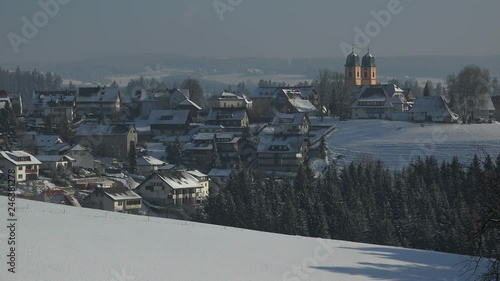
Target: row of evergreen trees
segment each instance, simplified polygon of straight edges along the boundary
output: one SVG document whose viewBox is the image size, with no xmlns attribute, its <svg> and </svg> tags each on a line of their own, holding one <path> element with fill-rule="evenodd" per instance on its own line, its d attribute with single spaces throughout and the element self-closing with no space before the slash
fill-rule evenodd
<svg viewBox="0 0 500 281">
<path fill-rule="evenodd" d="M 241 170 L 231 176 L 228 186 L 215 194 L 211 194 L 199 219 L 208 223 L 279 233 L 346 240 L 358 242 L 432 250 L 462 254 L 490 256 L 498 255 L 500 234 L 498 226 L 484 218 L 500 218 L 500 154 L 495 163 L 488 155 L 482 160 L 476 156 L 468 167 L 461 164 L 457 158 L 441 164 L 433 157 L 416 160 L 406 168 L 395 172 L 388 171 L 380 161 L 365 161 L 354 163 L 343 169 L 330 166 L 322 178 L 314 179 L 312 170 L 303 165 L 292 182 L 275 179 L 259 179 L 246 170 Z"/>
</svg>

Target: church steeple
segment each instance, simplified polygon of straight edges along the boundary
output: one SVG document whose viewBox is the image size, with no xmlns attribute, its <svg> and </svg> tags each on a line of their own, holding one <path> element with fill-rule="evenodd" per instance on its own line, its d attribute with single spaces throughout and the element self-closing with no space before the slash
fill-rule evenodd
<svg viewBox="0 0 500 281">
<path fill-rule="evenodd" d="M 345 66 L 345 78 L 346 84 L 353 86 L 357 86 L 361 85 L 362 80 L 361 77 L 361 68 L 360 57 L 355 53 L 354 46 L 352 48 L 352 53 L 347 56 Z"/>
<path fill-rule="evenodd" d="M 375 57 L 370 53 L 370 49 L 368 47 L 368 52 L 362 59 L 361 67 L 362 69 L 362 85 L 376 85 L 377 83 L 377 69 L 375 61 Z"/>
</svg>

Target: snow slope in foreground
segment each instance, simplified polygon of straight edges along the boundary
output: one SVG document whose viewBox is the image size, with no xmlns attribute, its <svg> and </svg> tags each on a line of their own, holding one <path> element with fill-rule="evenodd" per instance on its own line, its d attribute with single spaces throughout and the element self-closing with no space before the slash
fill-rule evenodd
<svg viewBox="0 0 500 281">
<path fill-rule="evenodd" d="M 379 120 L 350 120 L 341 122 L 327 119 L 323 123 L 330 123 L 336 126 L 336 130 L 329 135 L 328 144 L 335 154 L 342 155 L 346 165 L 361 155 L 372 155 L 374 159 L 381 159 L 390 169 L 399 169 L 408 165 L 414 158 L 434 155 L 440 161 L 451 161 L 453 156 L 457 156 L 464 163 L 469 162 L 475 154 L 482 155 L 487 152 L 495 159 L 500 152 L 500 124 L 476 124 L 468 125 L 423 123 L 419 124 L 407 122 Z M 314 123 L 322 123 L 315 119 Z"/>
<path fill-rule="evenodd" d="M 18 222 L 16 237 L 18 244 L 16 274 L 7 273 L 6 254 L 6 227 L 0 227 L 0 280 L 45 281 L 119 281 L 130 280 L 145 281 L 152 280 L 194 281 L 253 280 L 257 281 L 276 280 L 340 280 L 345 281 L 364 280 L 394 280 L 411 281 L 434 280 L 465 280 L 461 275 L 461 257 L 456 255 L 363 244 L 280 235 L 171 220 L 126 215 L 22 200 L 18 200 L 17 218 Z M 7 201 L 5 197 L 0 197 L 0 205 L 2 224 L 6 225 Z"/>
</svg>

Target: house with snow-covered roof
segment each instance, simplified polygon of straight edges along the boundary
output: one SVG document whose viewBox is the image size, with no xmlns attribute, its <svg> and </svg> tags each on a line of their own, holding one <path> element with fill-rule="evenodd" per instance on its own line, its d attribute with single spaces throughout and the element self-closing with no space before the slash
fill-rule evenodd
<svg viewBox="0 0 500 281">
<path fill-rule="evenodd" d="M 351 106 L 351 117 L 354 119 L 385 119 L 394 120 L 399 119 L 404 120 L 408 120 L 408 111 L 413 104 L 411 92 L 405 92 L 404 90 L 393 84 L 382 84 L 378 85 L 371 85 L 361 86 L 355 101 Z"/>
<path fill-rule="evenodd" d="M 68 120 L 71 124 L 76 114 L 76 91 L 64 90 L 60 91 L 33 91 L 32 102 L 31 115 L 36 118 L 43 118 L 49 116 L 51 117 L 53 123 L 58 124 L 64 120 Z"/>
<path fill-rule="evenodd" d="M 135 192 L 131 190 L 126 187 L 114 187 L 108 188 L 96 187 L 88 196 L 83 199 L 82 205 L 83 207 L 123 213 L 134 214 L 139 214 L 142 204 L 142 198 Z"/>
<path fill-rule="evenodd" d="M 252 101 L 246 97 L 243 93 L 224 91 L 222 93 L 216 94 L 209 98 L 208 102 L 211 108 L 239 108 L 252 109 Z"/>
<path fill-rule="evenodd" d="M 238 160 L 238 156 L 240 152 L 240 146 L 242 142 L 240 136 L 234 133 L 219 133 L 215 134 L 211 133 L 198 133 L 193 135 L 190 142 L 186 144 L 183 154 L 183 161 L 186 166 L 192 168 L 197 168 L 207 172 L 211 168 L 213 145 L 215 143 L 221 162 L 228 166 L 235 165 Z"/>
<path fill-rule="evenodd" d="M 151 156 L 142 156 L 137 159 L 137 167 L 139 171 L 140 171 L 142 175 L 149 175 L 153 172 L 157 170 L 161 167 L 166 165 L 169 164 L 161 160 Z"/>
<path fill-rule="evenodd" d="M 209 113 L 206 119 L 206 125 L 219 125 L 228 128 L 228 127 L 239 128 L 243 128 L 249 126 L 249 120 L 247 110 L 243 108 L 233 108 L 235 109 L 227 108 L 212 108 Z"/>
<path fill-rule="evenodd" d="M 483 94 L 479 96 L 478 104 L 472 113 L 473 119 L 476 120 L 482 119 L 486 121 L 490 120 L 494 115 L 496 109 L 491 97 L 489 94 Z"/>
<path fill-rule="evenodd" d="M 41 171 L 53 173 L 56 172 L 59 167 L 66 168 L 70 168 L 72 167 L 72 163 L 76 160 L 66 155 L 38 155 L 36 156 L 35 156 L 41 163 L 40 169 Z"/>
<path fill-rule="evenodd" d="M 80 167 L 90 169 L 95 169 L 95 155 L 90 149 L 79 144 L 77 144 L 72 146 L 68 146 L 62 149 L 59 153 L 72 158 L 73 159 L 72 166 L 75 167 Z"/>
<path fill-rule="evenodd" d="M 276 113 L 276 114 L 271 123 L 270 122 L 270 126 L 274 127 L 274 134 L 301 134 L 305 135 L 308 133 L 311 123 L 307 114 L 305 113 L 293 113 L 289 114 L 285 113 Z"/>
<path fill-rule="evenodd" d="M 273 171 L 296 172 L 305 159 L 307 151 L 307 143 L 305 135 L 270 135 L 264 134 L 259 137 L 259 141 L 257 149 L 257 161 L 258 169 L 264 171 Z"/>
<path fill-rule="evenodd" d="M 38 179 L 39 172 L 39 168 L 42 163 L 38 159 L 32 155 L 26 152 L 22 151 L 0 151 L 0 170 L 4 171 L 3 175 L 5 179 L 9 174 L 14 174 L 16 182 L 24 182 L 28 180 L 34 180 Z M 13 171 L 13 173 L 8 173 L 8 171 Z"/>
<path fill-rule="evenodd" d="M 4 90 L 0 90 L 0 109 L 4 108 L 6 103 L 8 102 L 12 108 L 17 117 L 24 114 L 24 108 L 23 101 L 21 93 L 8 92 Z"/>
<path fill-rule="evenodd" d="M 192 205 L 200 203 L 207 197 L 203 192 L 203 187 L 200 181 L 195 177 L 186 171 L 164 171 L 156 171 L 152 174 L 137 187 L 136 190 L 146 202 L 159 206 L 180 205 Z"/>
<path fill-rule="evenodd" d="M 77 94 L 76 101 L 76 105 L 78 109 L 77 114 L 81 116 L 83 115 L 103 113 L 105 116 L 109 116 L 115 113 L 120 112 L 121 104 L 121 100 L 120 91 L 118 88 L 108 87 L 102 87 L 82 87 L 78 89 Z"/>
<path fill-rule="evenodd" d="M 122 159 L 126 158 L 128 156 L 130 149 L 130 144 L 133 143 L 137 144 L 138 138 L 137 131 L 134 124 L 82 124 L 77 130 L 75 134 L 75 143 L 76 143 L 89 148 L 97 155 Z"/>
<path fill-rule="evenodd" d="M 191 116 L 190 111 L 186 110 L 152 110 L 148 120 L 148 124 L 150 125 L 151 131 L 154 135 L 183 135 L 187 133 L 191 124 L 192 120 Z"/>
<path fill-rule="evenodd" d="M 453 112 L 448 106 L 443 96 L 428 96 L 426 97 L 421 97 L 417 98 L 413 106 L 409 112 L 410 115 L 409 120 L 413 122 L 431 122 L 450 123 L 457 122 L 459 118 L 459 115 Z"/>
<path fill-rule="evenodd" d="M 229 181 L 230 176 L 233 170 L 229 169 L 223 169 L 213 168 L 208 174 L 208 176 L 211 182 L 216 184 L 217 186 L 222 187 L 226 187 Z"/>
<path fill-rule="evenodd" d="M 179 89 L 175 88 L 173 89 L 151 90 L 142 90 L 139 100 L 141 109 L 141 116 L 144 118 L 148 118 L 153 110 L 172 110 L 176 109 L 185 110 L 189 110 L 197 116 L 197 112 L 201 111 L 201 107 L 190 100 L 190 94 L 189 89 Z"/>
</svg>

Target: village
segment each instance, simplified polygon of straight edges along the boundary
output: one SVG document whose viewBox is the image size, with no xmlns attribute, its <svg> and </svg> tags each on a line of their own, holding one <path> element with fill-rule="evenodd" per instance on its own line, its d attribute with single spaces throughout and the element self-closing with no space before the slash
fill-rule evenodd
<svg viewBox="0 0 500 281">
<path fill-rule="evenodd" d="M 284 180 L 293 178 L 303 164 L 311 165 L 318 178 L 328 163 L 329 151 L 335 150 L 335 144 L 326 140 L 336 131 L 335 123 L 322 121 L 336 119 L 323 104 L 321 90 L 311 85 L 257 87 L 251 94 L 228 90 L 205 97 L 208 109 L 192 100 L 190 89 L 140 89 L 127 99 L 119 88 L 110 86 L 82 87 L 72 90 L 33 91 L 29 108 L 18 93 L 0 92 L 0 106 L 5 112 L 14 114 L 19 124 L 26 129 L 19 133 L 13 150 L 0 151 L 0 170 L 5 180 L 7 170 L 14 170 L 18 197 L 39 201 L 118 212 L 185 219 L 195 212 L 196 207 L 202 205 L 211 193 L 226 188 L 233 170 L 247 169 L 262 177 L 276 177 Z M 369 51 L 362 59 L 353 51 L 346 59 L 344 80 L 350 93 L 347 123 L 357 119 L 375 119 L 419 123 L 461 123 L 464 117 L 450 108 L 447 98 L 441 95 L 426 95 L 417 97 L 409 88 L 401 88 L 394 84 L 382 84 L 378 82 L 375 58 Z M 500 119 L 500 97 L 484 95 L 469 119 L 476 123 L 493 123 Z M 9 142 L 11 136 L 2 133 L 0 142 Z M 0 193 L 7 195 L 7 188 L 4 184 L 0 189 Z"/>
</svg>

